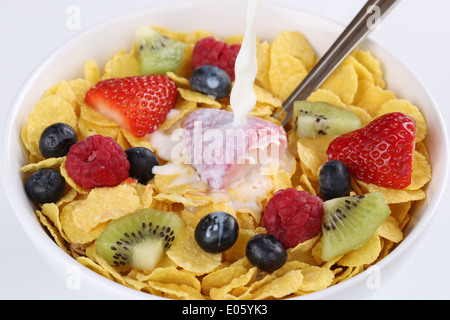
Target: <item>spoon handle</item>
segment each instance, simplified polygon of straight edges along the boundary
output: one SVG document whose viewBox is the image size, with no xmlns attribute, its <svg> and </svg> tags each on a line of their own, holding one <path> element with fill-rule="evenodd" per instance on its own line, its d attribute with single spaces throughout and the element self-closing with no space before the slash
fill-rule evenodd
<svg viewBox="0 0 450 320">
<path fill-rule="evenodd" d="M 353 20 L 327 52 L 316 65 L 303 81 L 283 104 L 283 110 L 273 117 L 279 119 L 284 112 L 288 112 L 281 125 L 286 126 L 289 122 L 293 115 L 294 101 L 302 100 L 306 100 L 313 91 L 317 89 L 336 68 L 359 43 L 366 38 L 371 31 L 376 28 L 382 17 L 386 15 L 394 5 L 401 0 L 369 0 Z"/>
</svg>

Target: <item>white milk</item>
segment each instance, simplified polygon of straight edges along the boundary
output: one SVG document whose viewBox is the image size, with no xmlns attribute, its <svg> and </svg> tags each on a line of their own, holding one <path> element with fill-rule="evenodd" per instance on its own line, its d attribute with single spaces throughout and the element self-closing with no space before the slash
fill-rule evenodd
<svg viewBox="0 0 450 320">
<path fill-rule="evenodd" d="M 257 72 L 257 60 L 256 37 L 255 25 L 258 5 L 259 5 L 259 0 L 250 0 L 248 6 L 246 31 L 245 32 L 243 42 L 235 64 L 235 82 L 230 97 L 231 108 L 234 114 L 234 125 L 238 127 L 243 125 L 247 119 L 248 115 L 255 106 L 257 101 L 253 87 Z"/>
<path fill-rule="evenodd" d="M 169 176 L 178 176 L 166 187 L 174 187 L 179 186 L 188 185 L 194 189 L 204 189 L 206 185 L 205 183 L 201 181 L 200 177 L 192 166 L 183 164 L 176 164 L 170 162 L 161 166 L 155 166 L 152 171 L 155 174 Z"/>
</svg>

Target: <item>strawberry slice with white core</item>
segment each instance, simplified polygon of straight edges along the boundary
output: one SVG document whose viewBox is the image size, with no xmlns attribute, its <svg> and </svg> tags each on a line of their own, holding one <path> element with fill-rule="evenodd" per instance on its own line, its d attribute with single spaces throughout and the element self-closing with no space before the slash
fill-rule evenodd
<svg viewBox="0 0 450 320">
<path fill-rule="evenodd" d="M 155 131 L 165 120 L 168 113 L 174 108 L 178 95 L 176 85 L 171 79 L 164 75 L 156 75 L 121 78 L 104 80 L 99 82 L 87 92 L 85 100 L 88 105 L 103 115 L 116 122 L 123 128 L 128 129 L 135 137 L 142 137 Z"/>
<path fill-rule="evenodd" d="M 184 124 L 185 134 L 183 140 L 186 156 L 197 171 L 203 181 L 207 183 L 212 189 L 220 190 L 225 188 L 238 179 L 244 177 L 249 170 L 267 168 L 278 165 L 280 160 L 285 154 L 287 146 L 286 134 L 283 128 L 263 119 L 252 117 L 248 117 L 246 122 L 240 126 L 234 126 L 234 113 L 226 111 L 206 108 L 192 113 Z"/>
</svg>

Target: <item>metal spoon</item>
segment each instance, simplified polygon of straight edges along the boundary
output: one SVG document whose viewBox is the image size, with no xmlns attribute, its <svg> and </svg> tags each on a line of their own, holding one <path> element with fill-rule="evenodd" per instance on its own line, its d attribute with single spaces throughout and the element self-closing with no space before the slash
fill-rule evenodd
<svg viewBox="0 0 450 320">
<path fill-rule="evenodd" d="M 283 120 L 281 125 L 286 126 L 289 122 L 293 115 L 294 102 L 300 100 L 306 100 L 314 90 L 316 90 L 359 43 L 367 37 L 373 29 L 375 29 L 379 22 L 400 0 L 369 0 L 353 20 L 336 41 L 292 94 L 283 104 L 283 111 L 273 116 L 278 119 L 286 112 L 287 114 Z"/>
</svg>

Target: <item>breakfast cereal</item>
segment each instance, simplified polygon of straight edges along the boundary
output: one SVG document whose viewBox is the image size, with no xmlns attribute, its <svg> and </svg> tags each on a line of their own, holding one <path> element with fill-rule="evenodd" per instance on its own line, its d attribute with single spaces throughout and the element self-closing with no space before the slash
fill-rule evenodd
<svg viewBox="0 0 450 320">
<path fill-rule="evenodd" d="M 85 100 L 86 93 L 97 84 L 107 79 L 141 76 L 138 59 L 139 49 L 134 45 L 129 52 L 123 50 L 113 55 L 103 67 L 92 61 L 86 61 L 83 78 L 63 81 L 50 88 L 36 104 L 21 132 L 21 138 L 29 160 L 21 170 L 26 177 L 42 168 L 53 168 L 60 172 L 67 182 L 64 197 L 55 203 L 37 204 L 36 215 L 59 246 L 81 264 L 109 279 L 143 292 L 173 299 L 282 299 L 300 296 L 328 288 L 357 275 L 390 253 L 404 238 L 403 231 L 410 219 L 414 203 L 426 198 L 426 186 L 431 178 L 432 172 L 424 140 L 428 132 L 426 121 L 420 110 L 409 101 L 397 98 L 394 93 L 386 89 L 381 63 L 369 52 L 356 49 L 336 70 L 325 83 L 307 99 L 312 102 L 324 102 L 353 111 L 360 118 L 363 128 L 383 114 L 398 112 L 406 113 L 416 121 L 416 148 L 413 157 L 412 183 L 406 189 L 392 189 L 351 178 L 351 196 L 381 192 L 391 213 L 367 242 L 358 248 L 329 261 L 322 260 L 321 234 L 315 235 L 309 240 L 287 249 L 286 263 L 276 271 L 270 272 L 263 271 L 250 263 L 246 255 L 246 245 L 253 236 L 269 234 L 263 223 L 265 207 L 277 191 L 291 188 L 316 196 L 320 196 L 319 183 L 320 169 L 330 159 L 326 149 L 335 137 L 328 136 L 311 139 L 298 138 L 293 130 L 286 132 L 288 142 L 286 155 L 279 167 L 268 170 L 264 176 L 252 176 L 255 183 L 239 181 L 222 190 L 211 190 L 191 165 L 173 163 L 170 156 L 174 142 L 170 140 L 171 135 L 195 112 L 206 108 L 231 111 L 229 98 L 219 100 L 192 90 L 189 81 L 192 72 L 190 65 L 195 44 L 202 39 L 215 36 L 208 31 L 200 30 L 189 33 L 158 26 L 154 30 L 169 38 L 182 42 L 186 45 L 183 59 L 178 69 L 166 73 L 177 86 L 178 99 L 161 126 L 148 137 L 138 137 L 112 118 L 104 115 L 90 107 Z M 67 156 L 45 160 L 39 149 L 39 140 L 44 128 L 58 122 L 69 124 L 76 132 L 80 141 L 90 136 L 99 135 L 110 137 L 125 150 L 143 146 L 158 155 L 160 163 L 154 170 L 155 176 L 147 185 L 139 184 L 136 179 L 129 178 L 114 187 L 88 189 L 76 184 L 66 170 Z M 153 270 L 141 270 L 128 265 L 110 265 L 96 250 L 96 241 L 111 222 L 138 210 L 149 209 L 173 213 L 183 221 L 184 226 Z M 279 126 L 281 122 L 272 116 L 281 110 L 283 102 L 304 78 L 318 60 L 306 37 L 298 31 L 284 31 L 272 42 L 260 39 L 257 44 L 258 71 L 254 87 L 257 103 L 250 115 Z M 237 220 L 240 226 L 235 244 L 223 253 L 208 253 L 196 243 L 195 229 L 201 218 L 212 212 L 227 212 Z M 223 40 L 229 45 L 241 44 L 243 36 L 235 35 Z"/>
</svg>

